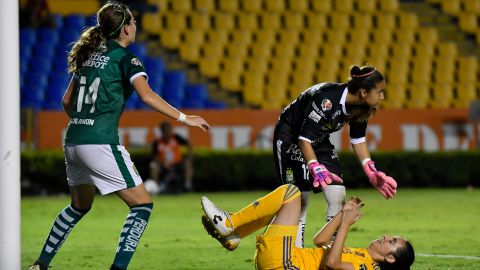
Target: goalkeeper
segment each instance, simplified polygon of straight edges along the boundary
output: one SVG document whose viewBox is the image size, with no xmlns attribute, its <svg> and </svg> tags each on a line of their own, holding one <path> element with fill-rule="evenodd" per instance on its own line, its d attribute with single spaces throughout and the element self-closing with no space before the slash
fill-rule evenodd
<svg viewBox="0 0 480 270">
<path fill-rule="evenodd" d="M 269 269 L 334 269 L 349 270 L 410 269 L 415 257 L 412 245 L 405 239 L 401 237 L 384 236 L 372 241 L 367 248 L 352 248 L 343 246 L 349 229 L 362 215 L 358 210 L 365 204 L 358 198 L 351 198 L 342 208 L 314 237 L 314 242 L 317 248 L 297 248 L 292 243 L 296 236 L 301 207 L 300 192 L 296 186 L 289 184 L 281 186 L 272 192 L 233 214 L 229 214 L 216 206 L 207 197 L 202 197 L 202 206 L 205 213 L 202 217 L 202 221 L 208 233 L 218 240 L 227 250 L 233 250 L 240 244 L 240 239 L 267 225 L 264 233 L 257 237 L 256 245 L 255 264 L 257 270 Z M 337 230 L 337 234 L 332 244 L 331 237 Z"/>
<path fill-rule="evenodd" d="M 303 233 L 305 229 L 306 215 L 309 199 L 309 191 L 313 189 L 315 193 L 322 191 L 327 203 L 326 219 L 328 223 L 341 209 L 345 198 L 345 187 L 342 180 L 342 169 L 335 148 L 330 140 L 330 134 L 340 130 L 344 125 L 348 124 L 351 145 L 365 172 L 371 184 L 387 199 L 391 198 L 395 195 L 397 186 L 396 181 L 382 172 L 377 171 L 371 159 L 366 140 L 366 132 L 368 120 L 376 111 L 380 103 L 384 98 L 385 81 L 383 75 L 373 67 L 369 66 L 359 67 L 354 65 L 350 71 L 350 77 L 346 83 L 322 83 L 314 85 L 303 92 L 282 111 L 274 131 L 273 150 L 278 174 L 282 184 L 295 184 L 301 190 L 301 212 L 297 237 L 294 244 L 299 247 L 303 247 Z"/>
</svg>

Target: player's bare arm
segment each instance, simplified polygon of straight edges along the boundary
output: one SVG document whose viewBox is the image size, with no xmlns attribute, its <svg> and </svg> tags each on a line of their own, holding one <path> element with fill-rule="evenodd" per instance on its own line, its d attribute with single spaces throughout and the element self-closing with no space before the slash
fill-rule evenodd
<svg viewBox="0 0 480 270">
<path fill-rule="evenodd" d="M 73 103 L 73 92 L 76 87 L 76 81 L 74 77 L 72 77 L 72 79 L 70 81 L 66 91 L 62 99 L 62 105 L 65 112 L 67 114 L 69 118 L 71 118 Z"/>
<path fill-rule="evenodd" d="M 205 131 L 209 129 L 210 125 L 202 118 L 199 116 L 194 116 L 186 115 L 181 112 L 173 107 L 169 104 L 162 98 L 153 91 L 148 84 L 147 80 L 143 76 L 139 76 L 131 83 L 142 101 L 153 109 L 164 114 L 185 124 L 189 126 L 198 127 Z"/>
</svg>

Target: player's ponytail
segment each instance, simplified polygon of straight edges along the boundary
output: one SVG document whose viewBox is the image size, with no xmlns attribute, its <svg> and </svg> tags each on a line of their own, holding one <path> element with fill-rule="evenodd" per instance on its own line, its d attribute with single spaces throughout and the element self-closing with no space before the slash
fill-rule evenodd
<svg viewBox="0 0 480 270">
<path fill-rule="evenodd" d="M 373 66 L 367 66 L 359 67 L 355 65 L 350 68 L 350 75 L 348 79 L 347 84 L 348 92 L 352 94 L 357 94 L 360 89 L 364 89 L 368 92 L 376 87 L 377 83 L 382 82 L 384 79 L 383 75 Z M 349 117 L 348 116 L 348 121 L 357 122 L 365 122 L 372 116 L 376 113 L 376 107 L 364 106 L 354 106 L 351 108 L 351 113 Z"/>
<path fill-rule="evenodd" d="M 385 262 L 380 265 L 381 269 L 384 270 L 410 270 L 410 266 L 413 264 L 415 257 L 415 253 L 413 247 L 409 241 L 405 240 L 405 245 L 403 248 L 399 248 L 392 254 L 395 258 L 395 262 L 393 263 L 389 263 Z"/>
<path fill-rule="evenodd" d="M 122 27 L 123 26 L 130 23 L 131 19 L 131 14 L 128 8 L 123 4 L 115 2 L 109 2 L 104 5 L 101 8 L 97 13 L 97 25 L 86 29 L 82 33 L 80 37 L 74 44 L 68 55 L 68 71 L 72 73 L 80 69 L 85 61 L 89 59 L 93 52 L 101 49 L 105 46 L 107 39 L 117 39 L 120 35 Z"/>
</svg>

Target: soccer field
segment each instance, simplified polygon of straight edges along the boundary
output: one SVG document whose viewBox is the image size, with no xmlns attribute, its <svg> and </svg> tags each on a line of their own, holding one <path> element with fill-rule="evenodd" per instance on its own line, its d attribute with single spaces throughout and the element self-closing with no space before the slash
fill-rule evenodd
<svg viewBox="0 0 480 270">
<path fill-rule="evenodd" d="M 353 189 L 347 191 L 347 196 L 357 195 L 363 198 L 367 204 L 362 211 L 365 215 L 352 229 L 347 239 L 347 245 L 355 247 L 365 247 L 372 240 L 383 234 L 396 234 L 404 236 L 411 240 L 417 253 L 417 257 L 412 269 L 432 270 L 437 269 L 480 269 L 480 206 L 480 191 L 460 189 L 400 189 L 395 199 L 386 201 L 374 190 Z M 227 252 L 203 230 L 200 220 L 201 213 L 200 198 L 202 194 L 194 193 L 180 196 L 162 195 L 154 198 L 154 209 L 148 226 L 129 268 L 133 270 L 150 269 L 254 269 L 253 260 L 255 248 L 255 235 L 243 239 L 238 249 L 233 252 Z M 108 268 L 113 260 L 120 229 L 129 210 L 116 196 L 98 196 L 90 213 L 78 223 L 57 255 L 51 263 L 52 269 L 98 270 Z M 22 197 L 22 264 L 23 270 L 37 258 L 49 229 L 59 211 L 70 201 L 65 195 L 55 197 Z M 204 194 L 226 210 L 233 212 L 269 191 L 255 191 L 253 192 L 213 193 Z M 307 220 L 306 245 L 311 248 L 313 235 L 324 225 L 325 202 L 321 193 L 312 197 Z M 430 256 L 436 254 L 448 256 Z"/>
</svg>

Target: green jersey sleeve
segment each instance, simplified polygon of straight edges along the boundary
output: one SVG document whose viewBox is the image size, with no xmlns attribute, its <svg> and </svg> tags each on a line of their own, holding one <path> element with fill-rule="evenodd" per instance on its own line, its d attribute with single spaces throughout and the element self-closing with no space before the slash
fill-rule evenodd
<svg viewBox="0 0 480 270">
<path fill-rule="evenodd" d="M 145 71 L 145 70 L 140 60 L 133 55 L 131 54 L 127 54 L 121 59 L 120 64 L 120 68 L 125 78 L 129 79 L 131 85 L 135 79 L 140 76 L 144 76 L 148 81 L 148 76 Z"/>
</svg>

